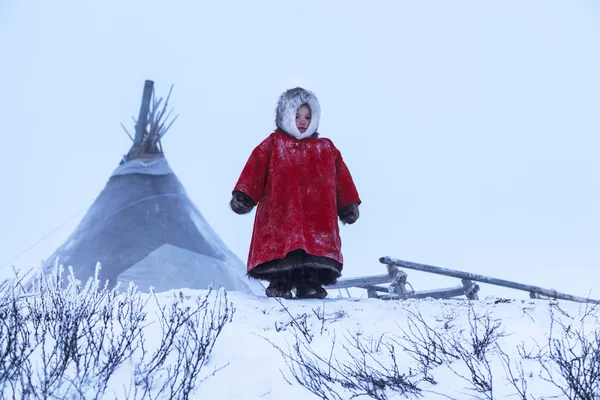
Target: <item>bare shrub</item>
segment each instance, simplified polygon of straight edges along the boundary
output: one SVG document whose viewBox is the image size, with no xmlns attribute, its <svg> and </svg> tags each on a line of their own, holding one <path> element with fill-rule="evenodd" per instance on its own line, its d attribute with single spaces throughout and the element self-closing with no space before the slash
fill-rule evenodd
<svg viewBox="0 0 600 400">
<path fill-rule="evenodd" d="M 600 330 L 597 326 L 597 313 L 598 305 L 591 306 L 587 305 L 579 324 L 563 322 L 554 315 L 556 310 L 569 319 L 574 319 L 556 306 L 551 306 L 551 320 L 552 324 L 547 347 L 547 355 L 539 359 L 544 373 L 542 378 L 556 387 L 569 399 L 586 400 L 595 400 L 600 399 Z M 597 327 L 590 332 L 585 328 L 585 322 L 589 319 L 593 319 L 592 325 Z"/>
<path fill-rule="evenodd" d="M 439 321 L 440 325 L 434 329 L 419 312 L 409 312 L 405 327 L 399 326 L 400 335 L 383 335 L 376 339 L 367 337 L 358 333 L 346 335 L 340 351 L 334 351 L 339 346 L 334 335 L 331 345 L 331 351 L 327 354 L 320 354 L 312 349 L 313 333 L 304 331 L 305 323 L 289 323 L 294 339 L 294 345 L 286 351 L 271 343 L 282 355 L 291 374 L 301 386 L 322 399 L 338 399 L 362 396 L 380 400 L 384 400 L 393 394 L 408 397 L 420 397 L 426 392 L 449 398 L 448 394 L 442 394 L 423 388 L 422 383 L 437 384 L 433 371 L 440 366 L 445 366 L 466 382 L 468 390 L 473 394 L 490 400 L 494 398 L 491 358 L 500 354 L 498 340 L 506 336 L 499 321 L 492 318 L 489 314 L 479 315 L 474 311 L 473 304 L 468 302 L 468 329 L 457 327 L 452 316 Z M 401 352 L 414 360 L 414 366 L 400 368 L 397 357 Z M 323 325 L 325 319 L 321 313 L 315 313 Z"/>
<path fill-rule="evenodd" d="M 65 279 L 64 269 L 56 264 L 56 274 L 50 277 L 40 275 L 27 290 L 17 281 L 0 283 L 0 397 L 26 399 L 75 398 L 98 399 L 104 396 L 122 365 L 137 362 L 127 398 L 151 399 L 167 395 L 175 399 L 187 399 L 200 382 L 200 370 L 205 366 L 217 338 L 227 322 L 231 321 L 234 310 L 228 301 L 224 290 L 214 291 L 210 289 L 205 297 L 200 297 L 191 305 L 187 305 L 182 293 L 176 297 L 169 308 L 159 305 L 158 321 L 161 325 L 163 337 L 158 349 L 152 353 L 147 346 L 143 332 L 149 323 L 146 308 L 152 296 L 159 302 L 155 294 L 143 294 L 132 284 L 123 292 L 118 284 L 110 290 L 107 283 L 101 286 L 98 276 L 100 268 L 98 263 L 95 276 L 84 285 L 77 281 L 71 269 Z"/>
<path fill-rule="evenodd" d="M 185 304 L 185 299 L 182 292 L 174 296 L 170 306 L 160 306 L 158 299 L 154 296 L 159 306 L 159 318 L 162 334 L 160 343 L 155 351 L 150 355 L 146 348 L 142 346 L 142 360 L 137 364 L 134 375 L 135 386 L 128 396 L 136 399 L 155 398 L 159 395 L 167 395 L 171 399 L 188 399 L 192 392 L 202 380 L 199 380 L 200 372 L 207 362 L 218 337 L 227 323 L 231 321 L 234 311 L 233 305 L 228 301 L 226 292 L 221 289 L 215 292 L 211 288 L 205 298 L 197 297 L 193 307 Z"/>
<path fill-rule="evenodd" d="M 347 399 L 349 392 L 351 398 L 362 396 L 380 400 L 387 400 L 390 393 L 419 396 L 421 391 L 418 386 L 419 380 L 412 371 L 401 372 L 396 359 L 396 347 L 390 343 L 382 343 L 382 348 L 375 352 L 367 347 L 360 336 L 346 337 L 342 347 L 348 359 L 342 360 L 333 355 L 337 344 L 334 336 L 330 353 L 326 356 L 318 355 L 303 338 L 300 333 L 296 332 L 295 337 L 296 341 L 291 350 L 286 351 L 275 345 L 283 356 L 287 366 L 292 375 L 301 386 L 322 399 Z"/>
<path fill-rule="evenodd" d="M 438 384 L 431 372 L 435 368 L 453 361 L 460 358 L 457 352 L 452 349 L 451 344 L 444 335 L 428 325 L 421 313 L 409 311 L 406 323 L 406 328 L 397 325 L 402 335 L 397 339 L 393 339 L 402 349 L 407 354 L 416 362 L 416 368 L 422 375 L 424 380 L 432 384 Z M 452 327 L 452 318 L 447 318 L 442 321 L 444 329 L 444 333 Z"/>
<path fill-rule="evenodd" d="M 396 356 L 398 349 L 396 343 L 383 338 L 365 338 L 359 333 L 347 335 L 342 344 L 344 359 L 333 356 L 337 345 L 335 334 L 332 339 L 331 349 L 327 355 L 320 355 L 310 347 L 315 335 L 310 328 L 309 314 L 301 314 L 298 318 L 294 317 L 288 308 L 281 301 L 280 303 L 292 321 L 283 324 L 293 336 L 294 344 L 286 351 L 267 339 L 281 354 L 291 374 L 300 385 L 321 399 L 344 399 L 365 396 L 380 400 L 387 400 L 390 393 L 420 397 L 421 391 L 418 385 L 422 381 L 414 370 L 401 371 Z M 321 308 L 312 311 L 320 323 L 320 334 L 325 331 L 325 322 L 331 323 L 343 317 L 344 313 L 336 313 L 329 318 Z"/>
<path fill-rule="evenodd" d="M 23 303 L 19 301 L 12 284 L 8 281 L 5 281 L 0 284 L 0 395 L 4 396 L 5 391 L 14 391 L 22 379 L 21 371 L 28 367 L 29 359 L 30 355 L 33 350 L 29 345 L 31 340 L 29 330 L 24 329 L 23 320 L 22 316 L 25 312 Z"/>
<path fill-rule="evenodd" d="M 496 351 L 499 356 L 507 378 L 511 385 L 515 388 L 517 397 L 522 400 L 528 400 L 528 384 L 522 358 L 516 361 L 511 360 L 510 356 L 507 354 L 498 346 Z"/>
</svg>

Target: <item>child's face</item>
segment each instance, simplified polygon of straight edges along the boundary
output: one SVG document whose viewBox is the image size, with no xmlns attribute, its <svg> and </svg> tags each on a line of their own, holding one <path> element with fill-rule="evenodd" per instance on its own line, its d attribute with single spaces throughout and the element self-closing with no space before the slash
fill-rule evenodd
<svg viewBox="0 0 600 400">
<path fill-rule="evenodd" d="M 296 125 L 299 131 L 303 133 L 307 130 L 310 125 L 311 119 L 311 112 L 310 108 L 306 105 L 302 105 L 302 106 L 298 108 L 296 115 Z"/>
</svg>

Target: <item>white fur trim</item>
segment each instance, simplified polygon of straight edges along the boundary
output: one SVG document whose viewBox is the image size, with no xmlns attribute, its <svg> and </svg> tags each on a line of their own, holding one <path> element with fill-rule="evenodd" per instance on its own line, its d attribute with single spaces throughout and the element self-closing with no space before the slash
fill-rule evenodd
<svg viewBox="0 0 600 400">
<path fill-rule="evenodd" d="M 276 116 L 276 123 L 277 127 L 283 130 L 290 135 L 300 140 L 310 137 L 317 131 L 319 123 L 321 110 L 317 97 L 311 92 L 302 88 L 297 87 L 286 91 L 280 97 L 277 105 Z M 303 134 L 299 131 L 296 125 L 296 113 L 299 107 L 305 103 L 311 108 L 311 122 L 307 130 Z"/>
</svg>

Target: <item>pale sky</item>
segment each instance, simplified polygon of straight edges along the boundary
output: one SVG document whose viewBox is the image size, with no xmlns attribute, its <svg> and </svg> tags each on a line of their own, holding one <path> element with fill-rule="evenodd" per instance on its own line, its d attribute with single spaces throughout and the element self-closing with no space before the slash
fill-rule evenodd
<svg viewBox="0 0 600 400">
<path fill-rule="evenodd" d="M 585 296 L 600 281 L 600 157 L 600 6 L 594 0 L 429 1 L 209 1 L 0 1 L 0 113 L 2 117 L 4 154 L 0 161 L 3 185 L 0 201 L 0 268 L 27 268 L 48 257 L 68 237 L 131 145 L 119 123 L 133 130 L 132 115 L 137 117 L 144 80 L 153 79 L 159 97 L 174 85 L 171 103 L 180 117 L 162 142 L 169 162 L 201 213 L 236 255 L 246 261 L 254 214 L 239 217 L 227 207 L 232 189 L 252 149 L 273 130 L 275 103 L 283 90 L 300 85 L 316 93 L 323 108 L 319 132 L 335 142 L 351 170 L 363 202 L 359 222 L 341 228 L 346 277 L 385 273 L 377 258 L 386 256 L 509 279 Z M 459 282 L 406 271 L 415 289 Z M 495 294 L 494 287 L 484 286 L 480 296 Z"/>
</svg>

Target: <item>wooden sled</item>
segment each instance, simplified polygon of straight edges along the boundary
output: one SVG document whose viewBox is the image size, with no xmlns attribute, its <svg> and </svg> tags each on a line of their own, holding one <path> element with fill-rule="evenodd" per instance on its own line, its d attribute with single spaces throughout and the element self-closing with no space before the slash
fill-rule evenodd
<svg viewBox="0 0 600 400">
<path fill-rule="evenodd" d="M 584 303 L 593 303 L 600 304 L 600 301 L 562 293 L 552 289 L 548 289 L 456 270 L 421 264 L 386 257 L 382 257 L 378 260 L 387 267 L 387 274 L 364 277 L 339 279 L 335 285 L 328 286 L 328 289 L 338 289 L 359 288 L 366 289 L 368 297 L 386 300 L 397 299 L 403 300 L 425 298 L 446 299 L 463 296 L 471 300 L 477 300 L 480 287 L 476 282 L 481 282 L 493 285 L 529 292 L 530 298 L 539 299 L 559 299 Z M 454 287 L 419 291 L 415 291 L 407 280 L 407 274 L 398 268 L 399 267 L 453 277 L 461 279 L 461 285 Z"/>
</svg>

